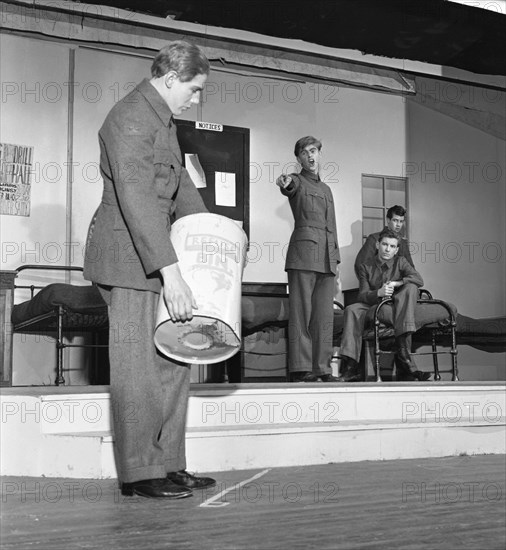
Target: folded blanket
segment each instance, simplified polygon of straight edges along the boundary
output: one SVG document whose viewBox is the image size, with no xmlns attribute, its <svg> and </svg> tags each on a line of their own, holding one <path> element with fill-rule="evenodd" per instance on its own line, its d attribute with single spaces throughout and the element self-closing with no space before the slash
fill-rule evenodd
<svg viewBox="0 0 506 550">
<path fill-rule="evenodd" d="M 82 286 L 60 283 L 53 283 L 42 289 L 31 299 L 22 303 L 13 306 L 11 317 L 11 322 L 15 325 L 29 320 L 41 315 L 52 312 L 57 305 L 63 305 L 68 309 L 75 313 L 94 315 L 107 315 L 107 307 L 97 287 L 93 285 Z"/>
</svg>

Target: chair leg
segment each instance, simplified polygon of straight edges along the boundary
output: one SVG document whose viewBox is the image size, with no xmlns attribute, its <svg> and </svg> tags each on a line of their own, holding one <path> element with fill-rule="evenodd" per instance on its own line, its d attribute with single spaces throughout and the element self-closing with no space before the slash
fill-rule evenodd
<svg viewBox="0 0 506 550">
<path fill-rule="evenodd" d="M 392 302 L 392 298 L 386 298 L 388 299 L 383 299 L 381 303 L 376 306 L 374 310 L 374 326 L 375 358 L 375 366 L 376 382 L 380 382 L 382 381 L 380 373 L 380 359 L 381 351 L 380 346 L 379 329 L 380 325 L 379 314 L 380 309 L 388 302 Z"/>
<path fill-rule="evenodd" d="M 378 327 L 375 326 L 375 330 L 374 333 L 375 339 L 374 358 L 375 370 L 376 382 L 382 382 L 380 371 L 380 359 L 381 351 L 380 347 L 379 338 Z"/>
<path fill-rule="evenodd" d="M 457 352 L 456 350 L 451 352 L 452 370 L 452 381 L 459 381 L 458 373 L 457 360 Z"/>
<path fill-rule="evenodd" d="M 437 349 L 436 338 L 435 330 L 431 330 L 432 355 L 433 359 L 434 371 L 434 380 L 439 381 L 441 380 L 438 363 Z"/>
<path fill-rule="evenodd" d="M 364 340 L 363 343 L 359 365 L 363 364 L 364 380 L 365 382 L 377 379 L 376 378 L 375 363 L 375 350 L 373 341 Z"/>
</svg>

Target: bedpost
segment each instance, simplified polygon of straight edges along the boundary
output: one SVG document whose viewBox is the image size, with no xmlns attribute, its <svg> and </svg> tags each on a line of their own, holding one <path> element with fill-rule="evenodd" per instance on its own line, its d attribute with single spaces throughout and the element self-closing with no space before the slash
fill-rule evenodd
<svg viewBox="0 0 506 550">
<path fill-rule="evenodd" d="M 13 339 L 13 333 L 11 319 L 11 315 L 13 303 L 14 287 L 14 281 L 17 275 L 16 271 L 0 271 L 0 328 L 1 332 L 0 341 L 0 386 L 12 386 L 12 361 Z"/>
</svg>

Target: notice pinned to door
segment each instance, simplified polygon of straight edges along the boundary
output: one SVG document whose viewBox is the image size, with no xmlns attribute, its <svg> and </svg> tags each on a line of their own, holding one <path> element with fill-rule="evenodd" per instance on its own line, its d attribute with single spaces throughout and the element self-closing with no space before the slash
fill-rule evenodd
<svg viewBox="0 0 506 550">
<path fill-rule="evenodd" d="M 215 172 L 215 204 L 219 206 L 236 207 L 236 178 L 235 173 L 221 172 Z"/>
</svg>

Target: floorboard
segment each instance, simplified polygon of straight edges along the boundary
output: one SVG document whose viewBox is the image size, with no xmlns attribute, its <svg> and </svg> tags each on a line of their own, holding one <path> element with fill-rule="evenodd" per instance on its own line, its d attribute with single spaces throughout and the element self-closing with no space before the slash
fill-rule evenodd
<svg viewBox="0 0 506 550">
<path fill-rule="evenodd" d="M 193 498 L 177 501 L 154 500 L 120 496 L 115 480 L 92 480 L 1 477 L 2 499 L 1 548 L 62 550 L 85 549 L 127 550 L 131 549 L 280 550 L 327 550 L 381 549 L 430 550 L 504 549 L 506 545 L 506 458 L 503 454 L 443 458 L 331 464 L 322 466 L 224 472 L 214 474 L 219 484 L 211 490 L 195 492 Z"/>
</svg>

